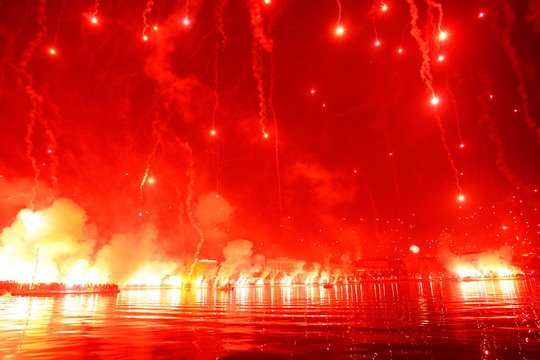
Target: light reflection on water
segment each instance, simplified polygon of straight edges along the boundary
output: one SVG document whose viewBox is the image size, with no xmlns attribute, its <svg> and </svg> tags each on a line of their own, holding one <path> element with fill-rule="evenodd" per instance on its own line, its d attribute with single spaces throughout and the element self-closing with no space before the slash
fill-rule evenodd
<svg viewBox="0 0 540 360">
<path fill-rule="evenodd" d="M 71 295 L 56 297 L 0 297 L 0 358 L 74 358 L 97 359 L 103 358 L 134 359 L 177 358 L 185 359 L 318 358 L 359 358 L 496 359 L 515 358 L 540 359 L 540 288 L 535 279 L 458 282 L 446 281 L 366 283 L 328 288 L 313 286 L 263 287 L 237 288 L 231 291 L 217 291 L 213 289 L 168 289 L 124 290 L 116 296 L 92 295 Z"/>
</svg>

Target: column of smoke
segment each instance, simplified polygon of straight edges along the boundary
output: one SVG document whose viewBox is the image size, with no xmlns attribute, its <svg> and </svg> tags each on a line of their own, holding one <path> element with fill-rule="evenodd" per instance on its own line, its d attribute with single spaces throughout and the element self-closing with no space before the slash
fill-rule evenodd
<svg viewBox="0 0 540 360">
<path fill-rule="evenodd" d="M 522 271 L 512 266 L 512 260 L 513 252 L 510 246 L 504 246 L 496 250 L 486 251 L 481 253 L 464 256 L 465 255 L 456 255 L 449 251 L 447 247 L 442 247 L 439 253 L 439 259 L 448 271 L 460 275 L 459 270 L 462 269 L 466 270 L 469 274 L 477 274 L 481 276 L 492 276 L 501 275 L 501 270 L 508 271 L 504 274 L 514 275 Z"/>
<path fill-rule="evenodd" d="M 259 254 L 252 256 L 253 243 L 247 240 L 240 239 L 229 242 L 222 251 L 225 259 L 220 265 L 217 277 L 218 285 L 224 285 L 235 279 L 244 278 L 252 279 L 254 274 L 262 270 L 264 265 L 265 259 L 263 255 Z"/>
</svg>

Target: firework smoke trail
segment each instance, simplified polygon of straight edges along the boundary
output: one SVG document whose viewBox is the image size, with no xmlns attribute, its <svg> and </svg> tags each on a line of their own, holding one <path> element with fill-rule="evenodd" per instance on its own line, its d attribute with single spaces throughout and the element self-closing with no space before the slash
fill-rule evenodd
<svg viewBox="0 0 540 360">
<path fill-rule="evenodd" d="M 275 65 L 274 60 L 272 55 L 270 61 L 270 70 L 269 93 L 269 97 L 268 101 L 270 113 L 273 121 L 274 129 L 274 144 L 276 167 L 278 199 L 280 226 L 284 225 L 283 224 L 283 208 L 282 189 L 281 172 L 280 167 L 279 144 L 279 132 L 277 116 L 273 104 L 274 81 L 275 77 Z"/>
<path fill-rule="evenodd" d="M 430 60 L 428 44 L 422 36 L 420 28 L 418 26 L 418 18 L 419 20 L 418 9 L 414 1 L 415 0 L 407 0 L 409 7 L 411 19 L 411 34 L 418 44 L 422 57 L 422 63 L 420 71 L 420 75 L 424 83 L 432 95 L 432 103 L 435 107 L 438 103 L 438 99 L 435 94 L 433 86 L 433 79 L 430 67 Z M 447 143 L 445 131 L 440 117 L 435 108 L 434 115 L 440 132 L 442 145 L 447 153 L 447 157 L 454 173 L 455 182 L 459 192 L 459 200 L 462 201 L 462 190 L 459 179 L 459 172 L 456 167 L 452 154 Z M 441 5 L 430 0 L 426 3 L 431 7 L 435 7 L 439 9 L 439 28 L 442 20 L 442 9 Z"/>
<path fill-rule="evenodd" d="M 446 72 L 446 90 L 450 97 L 455 118 L 457 133 L 458 131 L 459 144 L 460 148 L 464 146 L 460 121 L 460 116 L 458 110 L 457 102 L 453 92 L 451 89 L 449 81 L 448 75 Z"/>
<path fill-rule="evenodd" d="M 94 10 L 92 16 L 92 18 L 93 20 L 91 21 L 97 21 L 95 20 L 94 19 L 97 19 L 98 10 L 99 6 L 99 0 L 96 0 L 94 6 Z"/>
<path fill-rule="evenodd" d="M 435 111 L 434 114 L 441 136 L 441 141 L 444 148 L 447 153 L 447 157 L 453 171 L 456 186 L 458 189 L 459 201 L 462 201 L 462 195 L 463 193 L 459 178 L 459 172 L 455 164 L 455 161 L 453 157 L 449 147 L 447 143 L 445 130 L 443 126 L 441 118 L 437 111 Z"/>
<path fill-rule="evenodd" d="M 440 55 L 440 41 L 444 41 L 446 37 L 446 33 L 442 30 L 443 12 L 442 5 L 432 0 L 424 0 L 428 7 L 427 11 L 431 23 L 433 20 L 432 15 L 433 9 L 436 9 L 438 13 L 438 21 L 437 21 L 435 38 L 437 38 L 440 40 L 435 42 L 436 54 L 438 58 Z"/>
<path fill-rule="evenodd" d="M 148 18 L 147 18 L 149 14 L 152 10 L 154 4 L 153 0 L 147 0 L 145 7 L 142 14 L 143 22 L 142 38 L 145 42 L 148 38 L 145 32 L 148 30 L 149 26 L 148 22 Z"/>
<path fill-rule="evenodd" d="M 340 0 L 336 0 L 336 2 L 338 9 L 338 16 L 336 25 L 336 29 L 339 29 L 341 25 L 342 11 L 342 5 Z"/>
<path fill-rule="evenodd" d="M 518 189 L 523 189 L 527 192 L 531 192 L 532 188 L 523 184 L 515 173 L 507 166 L 505 147 L 499 135 L 500 133 L 495 123 L 489 114 L 489 108 L 485 99 L 481 99 L 480 104 L 482 111 L 479 121 L 487 127 L 487 131 L 488 139 L 492 142 L 495 147 L 495 160 L 497 168 L 507 181 L 511 185 Z"/>
<path fill-rule="evenodd" d="M 511 31 L 515 19 L 515 15 L 511 6 L 507 0 L 500 0 L 506 22 L 505 26 L 502 32 L 502 42 L 512 66 L 518 83 L 518 90 L 521 100 L 524 116 L 524 120 L 529 128 L 536 132 L 537 142 L 540 146 L 540 129 L 535 122 L 530 112 L 528 96 L 525 85 L 525 80 L 515 48 L 512 43 L 511 38 Z"/>
<path fill-rule="evenodd" d="M 142 214 L 142 206 L 144 195 L 143 189 L 147 181 L 156 155 L 160 145 L 162 141 L 163 135 L 168 125 L 168 121 L 164 121 L 160 119 L 158 115 L 154 115 L 152 122 L 152 148 L 147 158 L 145 167 L 145 171 L 139 186 L 140 193 L 141 209 L 139 212 L 139 216 L 143 215 Z"/>
<path fill-rule="evenodd" d="M 372 28 L 374 33 L 375 41 L 376 41 L 375 44 L 377 47 L 379 43 L 379 38 L 376 23 L 376 15 L 378 12 L 380 8 L 379 7 L 376 3 L 374 3 L 371 9 L 370 13 Z"/>
<path fill-rule="evenodd" d="M 422 80 L 430 92 L 432 96 L 436 96 L 433 87 L 433 80 L 430 67 L 430 61 L 429 50 L 427 42 L 423 38 L 418 23 L 419 16 L 417 7 L 414 0 L 407 0 L 409 7 L 411 19 L 410 23 L 411 27 L 410 33 L 416 41 L 419 47 L 422 57 L 422 62 L 420 71 L 420 75 Z"/>
<path fill-rule="evenodd" d="M 439 33 L 443 31 L 442 29 L 443 13 L 442 5 L 432 0 L 425 0 L 425 2 L 428 6 L 430 11 L 434 8 L 437 9 L 439 15 L 437 25 L 437 29 Z"/>
<path fill-rule="evenodd" d="M 26 128 L 26 132 L 24 140 L 26 145 L 26 155 L 30 162 L 34 172 L 32 193 L 29 202 L 29 207 L 33 209 L 39 183 L 40 172 L 34 152 L 34 146 L 32 138 L 36 124 L 39 123 L 43 126 L 48 142 L 48 152 L 52 163 L 51 170 L 51 179 L 54 187 L 58 189 L 58 180 L 56 175 L 56 171 L 58 166 L 58 160 L 55 153 L 57 145 L 55 137 L 48 124 L 48 122 L 43 116 L 44 99 L 34 88 L 33 76 L 28 73 L 28 67 L 33 58 L 36 49 L 42 41 L 47 31 L 45 23 L 46 17 L 46 0 L 40 0 L 36 7 L 36 22 L 38 26 L 35 37 L 31 41 L 22 55 L 22 59 L 18 65 L 18 71 L 26 92 L 31 102 L 30 118 Z"/>
<path fill-rule="evenodd" d="M 193 273 L 195 266 L 199 259 L 200 251 L 205 239 L 203 231 L 200 228 L 194 215 L 192 206 L 194 190 L 195 182 L 195 172 L 194 167 L 193 152 L 191 148 L 188 143 L 184 143 L 184 147 L 185 147 L 188 153 L 189 157 L 189 164 L 187 174 L 189 181 L 187 195 L 185 202 L 187 213 L 188 218 L 191 224 L 196 231 L 199 236 L 199 240 L 190 269 L 188 276 L 188 283 L 191 283 L 191 277 Z"/>
<path fill-rule="evenodd" d="M 219 96 L 218 92 L 219 88 L 219 65 L 220 55 L 223 51 L 226 45 L 226 35 L 224 29 L 224 24 L 223 17 L 225 8 L 229 0 L 220 0 L 216 7 L 215 16 L 218 37 L 216 43 L 214 65 L 214 105 L 211 116 L 211 121 L 212 121 L 210 134 L 215 137 L 217 135 L 216 128 L 216 115 L 219 105 Z M 214 158 L 216 178 L 216 193 L 220 194 L 220 162 L 219 143 L 216 139 L 214 150 Z"/>
<path fill-rule="evenodd" d="M 217 5 L 215 16 L 217 27 L 217 29 L 219 33 L 219 37 L 221 41 L 221 49 L 224 49 L 226 45 L 227 38 L 224 29 L 224 19 L 223 21 L 225 7 L 227 6 L 229 0 L 219 0 L 219 1 Z"/>
<path fill-rule="evenodd" d="M 273 122 L 274 132 L 274 145 L 278 186 L 278 197 L 279 207 L 280 225 L 282 224 L 283 214 L 282 197 L 281 178 L 279 156 L 279 143 L 277 118 L 273 103 L 274 75 L 274 63 L 272 50 L 273 46 L 273 42 L 271 36 L 264 33 L 262 13 L 258 0 L 249 0 L 249 9 L 253 36 L 252 53 L 253 72 L 257 82 L 257 86 L 259 103 L 259 120 L 264 137 L 267 138 L 268 134 L 265 128 L 267 121 L 269 111 Z M 263 63 L 263 50 L 268 54 L 270 67 L 268 90 L 268 102 L 266 98 L 265 91 Z"/>
<path fill-rule="evenodd" d="M 270 54 L 272 53 L 273 42 L 264 34 L 262 13 L 258 0 L 249 0 L 249 10 L 253 37 L 252 52 L 252 70 L 257 83 L 257 89 L 259 104 L 259 121 L 262 131 L 264 137 L 267 138 L 268 134 L 265 127 L 267 122 L 268 111 L 265 92 L 263 64 L 263 50 Z"/>
</svg>

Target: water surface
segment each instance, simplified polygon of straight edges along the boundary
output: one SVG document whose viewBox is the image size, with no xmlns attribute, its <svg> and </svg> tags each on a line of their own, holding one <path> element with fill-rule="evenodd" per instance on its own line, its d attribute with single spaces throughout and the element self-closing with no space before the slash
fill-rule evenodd
<svg viewBox="0 0 540 360">
<path fill-rule="evenodd" d="M 124 290 L 116 296 L 94 295 L 71 295 L 51 297 L 26 297 L 0 296 L 0 358 L 145 359 L 334 359 L 540 359 L 540 286 L 536 279 L 460 282 L 456 281 L 390 282 L 335 286 L 330 289 L 314 286 L 234 288 L 231 292 L 208 289 L 166 289 Z"/>
</svg>

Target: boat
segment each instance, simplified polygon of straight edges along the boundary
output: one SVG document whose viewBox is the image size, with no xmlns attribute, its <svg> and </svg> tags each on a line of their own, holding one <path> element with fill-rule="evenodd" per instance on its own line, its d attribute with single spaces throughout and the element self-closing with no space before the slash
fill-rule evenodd
<svg viewBox="0 0 540 360">
<path fill-rule="evenodd" d="M 217 288 L 217 290 L 222 291 L 230 291 L 234 290 L 234 285 L 232 284 L 225 284 L 223 285 L 219 285 Z"/>
<path fill-rule="evenodd" d="M 5 291 L 13 296 L 51 296 L 74 295 L 96 294 L 111 295 L 117 295 L 120 291 L 117 284 L 96 284 L 74 285 L 69 285 L 62 283 L 42 283 L 34 284 L 26 283 L 10 282 L 9 286 L 3 288 Z"/>
</svg>

